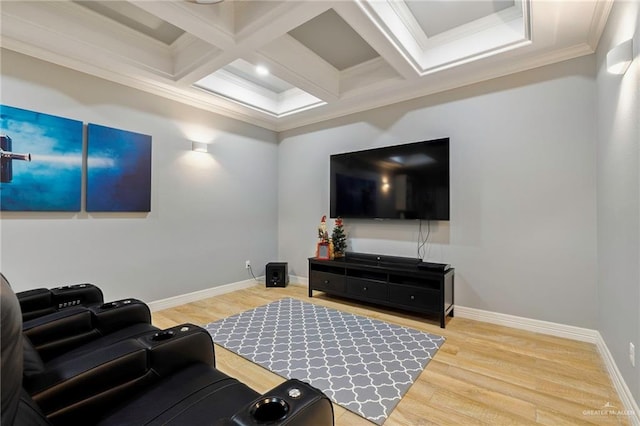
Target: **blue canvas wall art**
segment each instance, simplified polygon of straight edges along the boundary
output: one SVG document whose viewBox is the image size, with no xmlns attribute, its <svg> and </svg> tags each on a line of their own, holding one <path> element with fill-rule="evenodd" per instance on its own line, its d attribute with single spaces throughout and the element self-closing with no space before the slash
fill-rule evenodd
<svg viewBox="0 0 640 426">
<path fill-rule="evenodd" d="M 81 207 L 82 162 L 83 122 L 4 105 L 0 105 L 0 210 L 7 211 L 79 211 Z"/>
<path fill-rule="evenodd" d="M 87 185 L 86 208 L 87 212 L 149 212 L 151 208 L 151 136 L 88 123 L 87 132 Z"/>
</svg>

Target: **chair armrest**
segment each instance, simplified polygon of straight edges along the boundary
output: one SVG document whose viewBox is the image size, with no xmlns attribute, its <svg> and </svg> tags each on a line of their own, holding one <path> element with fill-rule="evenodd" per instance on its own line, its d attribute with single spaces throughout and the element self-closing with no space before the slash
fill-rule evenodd
<svg viewBox="0 0 640 426">
<path fill-rule="evenodd" d="M 23 333 L 31 342 L 41 357 L 45 361 L 80 345 L 81 344 L 94 339 L 100 336 L 100 334 L 93 324 L 92 313 L 88 308 L 80 307 L 73 307 L 44 316 L 27 321 L 23 323 Z"/>
<path fill-rule="evenodd" d="M 99 330 L 101 334 L 107 334 L 131 325 L 140 323 L 151 324 L 151 313 L 149 307 L 142 301 L 135 299 L 123 299 L 90 307 L 89 308 L 93 314 L 94 326 Z"/>
<path fill-rule="evenodd" d="M 54 417 L 69 414 L 75 410 L 108 406 L 114 399 L 113 390 L 125 396 L 128 389 L 133 388 L 143 383 L 147 383 L 157 378 L 148 367 L 148 350 L 136 339 L 128 339 L 83 355 L 48 364 L 44 372 L 25 378 L 24 387 L 46 415 Z"/>
<path fill-rule="evenodd" d="M 211 366 L 214 362 L 213 347 L 210 335 L 203 329 L 192 324 L 185 324 L 168 329 L 151 332 L 104 347 L 78 357 L 67 358 L 62 361 L 55 360 L 48 364 L 45 373 L 27 378 L 25 386 L 53 424 L 69 424 L 82 417 L 89 418 L 97 413 L 104 413 L 136 394 L 143 388 L 163 378 L 194 364 Z"/>
<path fill-rule="evenodd" d="M 25 291 L 16 293 L 21 309 L 23 321 L 26 321 L 37 317 L 55 312 L 57 310 L 54 306 L 51 292 L 49 289 L 41 288 Z"/>
<path fill-rule="evenodd" d="M 103 294 L 100 288 L 90 283 L 84 283 L 72 285 L 52 288 L 51 290 L 54 304 L 60 309 L 72 306 L 90 306 L 103 303 L 104 299 Z"/>
<path fill-rule="evenodd" d="M 191 364 L 200 363 L 215 367 L 215 358 L 213 342 L 209 333 L 204 329 L 193 324 L 187 323 L 138 337 L 138 340 L 150 351 L 150 366 L 159 376 L 166 376 Z"/>
<path fill-rule="evenodd" d="M 137 299 L 124 299 L 96 306 L 85 307 L 77 306 L 68 308 L 24 322 L 23 327 L 23 332 L 30 340 L 44 361 L 48 360 L 97 338 L 133 325 L 142 323 L 151 324 L 151 314 L 147 305 Z"/>
<path fill-rule="evenodd" d="M 230 426 L 253 426 L 261 424 L 268 424 L 292 426 L 304 426 L 308 425 L 321 426 L 329 426 L 334 425 L 333 407 L 331 402 L 322 392 L 306 383 L 295 379 L 291 379 L 277 386 L 249 404 L 224 424 Z"/>
<path fill-rule="evenodd" d="M 96 285 L 86 283 L 72 285 L 52 288 L 51 289 L 41 288 L 16 293 L 20 304 L 23 316 L 23 321 L 29 320 L 70 307 L 77 306 L 90 306 L 103 303 L 103 293 Z"/>
</svg>

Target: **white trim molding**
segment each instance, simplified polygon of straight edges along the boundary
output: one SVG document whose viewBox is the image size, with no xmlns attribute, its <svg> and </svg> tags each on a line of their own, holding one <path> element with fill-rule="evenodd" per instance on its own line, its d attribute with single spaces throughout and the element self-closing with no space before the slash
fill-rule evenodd
<svg viewBox="0 0 640 426">
<path fill-rule="evenodd" d="M 154 312 L 193 302 L 238 290 L 249 288 L 258 285 L 264 285 L 264 277 L 258 277 L 256 280 L 252 279 L 222 285 L 210 288 L 168 298 L 150 302 L 148 305 L 151 311 Z"/>
<path fill-rule="evenodd" d="M 306 287 L 308 287 L 308 277 L 304 277 L 292 275 L 289 276 L 290 280 L 289 279 L 290 284 L 293 284 L 302 285 Z"/>
<path fill-rule="evenodd" d="M 543 334 L 596 344 L 598 340 L 599 334 L 596 330 L 589 329 L 545 321 L 482 310 L 455 305 L 454 311 L 455 315 L 463 318 L 475 320 Z"/>
<path fill-rule="evenodd" d="M 606 367 L 613 384 L 624 406 L 624 411 L 628 414 L 631 424 L 635 426 L 640 426 L 640 408 L 623 378 L 616 364 L 614 359 L 601 335 L 597 331 L 597 340 L 596 345 Z"/>
</svg>

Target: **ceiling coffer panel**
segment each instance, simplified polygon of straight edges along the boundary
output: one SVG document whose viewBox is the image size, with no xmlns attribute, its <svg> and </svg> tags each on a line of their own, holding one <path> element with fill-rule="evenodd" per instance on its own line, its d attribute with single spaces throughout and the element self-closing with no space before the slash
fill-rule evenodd
<svg viewBox="0 0 640 426">
<path fill-rule="evenodd" d="M 376 51 L 339 16 L 334 10 L 331 9 L 290 31 L 290 35 L 337 69 L 341 71 L 368 61 L 379 56 Z"/>
</svg>

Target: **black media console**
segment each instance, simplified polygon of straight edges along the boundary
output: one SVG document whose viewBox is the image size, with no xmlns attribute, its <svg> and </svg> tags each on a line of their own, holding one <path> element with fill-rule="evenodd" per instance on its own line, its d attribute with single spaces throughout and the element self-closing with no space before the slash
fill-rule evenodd
<svg viewBox="0 0 640 426">
<path fill-rule="evenodd" d="M 345 257 L 329 260 L 309 258 L 309 297 L 312 297 L 314 290 L 358 300 L 421 313 L 439 315 L 440 327 L 445 328 L 445 319 L 447 315 L 454 316 L 454 269 L 442 264 L 423 262 L 419 259 L 391 256 L 348 252 Z"/>
</svg>

